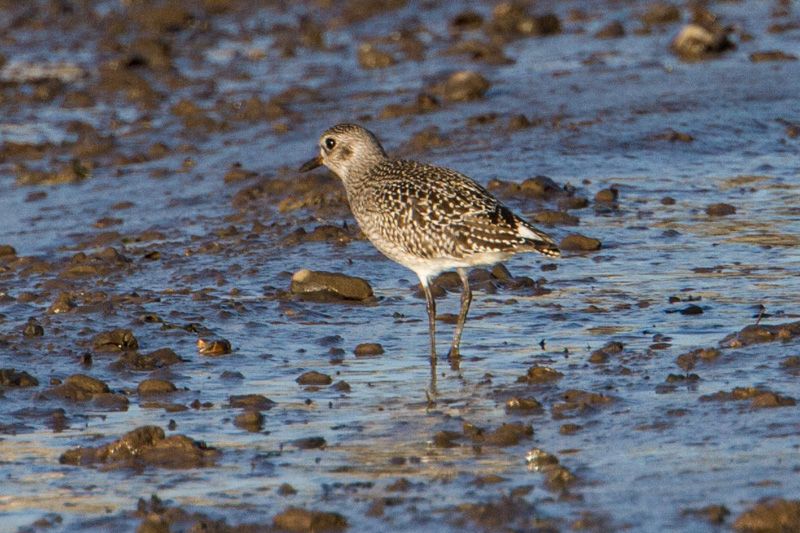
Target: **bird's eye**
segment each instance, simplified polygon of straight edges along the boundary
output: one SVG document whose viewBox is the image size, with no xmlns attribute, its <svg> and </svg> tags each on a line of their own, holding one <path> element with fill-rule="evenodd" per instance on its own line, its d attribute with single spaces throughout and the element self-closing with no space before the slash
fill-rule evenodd
<svg viewBox="0 0 800 533">
<path fill-rule="evenodd" d="M 325 145 L 328 150 L 332 150 L 335 146 L 336 145 L 336 141 L 332 138 L 331 139 L 330 137 L 325 139 Z"/>
</svg>

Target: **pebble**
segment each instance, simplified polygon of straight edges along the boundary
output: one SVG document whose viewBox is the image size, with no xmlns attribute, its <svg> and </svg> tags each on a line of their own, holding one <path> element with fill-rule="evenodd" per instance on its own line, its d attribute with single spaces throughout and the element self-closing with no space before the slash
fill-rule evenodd
<svg viewBox="0 0 800 533">
<path fill-rule="evenodd" d="M 143 395 L 164 394 L 174 392 L 177 390 L 176 386 L 170 381 L 159 379 L 146 379 L 139 383 L 137 387 L 137 391 L 139 395 Z"/>
<path fill-rule="evenodd" d="M 215 357 L 230 354 L 232 351 L 231 343 L 225 339 L 204 339 L 202 338 L 197 340 L 197 344 L 198 352 L 202 355 Z"/>
<path fill-rule="evenodd" d="M 715 203 L 707 206 L 705 210 L 707 215 L 716 217 L 723 216 L 728 216 L 736 213 L 736 208 L 732 205 L 725 203 Z"/>
<path fill-rule="evenodd" d="M 600 249 L 602 245 L 600 240 L 575 233 L 567 236 L 562 239 L 559 246 L 562 250 L 573 251 L 595 251 Z"/>
<path fill-rule="evenodd" d="M 278 514 L 273 519 L 274 527 L 294 533 L 322 533 L 330 531 L 341 531 L 347 527 L 347 521 L 342 515 L 332 512 L 327 512 L 313 511 L 295 507 L 290 507 Z"/>
<path fill-rule="evenodd" d="M 384 350 L 381 344 L 377 343 L 363 343 L 356 346 L 354 350 L 354 354 L 358 357 L 365 357 L 378 356 L 383 354 Z"/>
<path fill-rule="evenodd" d="M 308 385 L 317 386 L 328 385 L 332 383 L 332 379 L 329 375 L 325 374 L 315 371 L 307 371 L 299 376 L 296 380 L 297 383 L 301 385 Z"/>
<path fill-rule="evenodd" d="M 313 271 L 304 269 L 295 273 L 292 277 L 290 290 L 292 294 L 307 296 L 326 296 L 344 300 L 363 301 L 373 296 L 372 288 L 367 281 L 361 278 L 349 276 L 342 274 L 320 271 Z"/>
<path fill-rule="evenodd" d="M 468 101 L 482 98 L 489 88 L 490 84 L 486 78 L 477 72 L 471 71 L 460 71 L 451 75 L 446 81 L 444 87 L 444 97 L 448 100 L 454 102 Z"/>
</svg>

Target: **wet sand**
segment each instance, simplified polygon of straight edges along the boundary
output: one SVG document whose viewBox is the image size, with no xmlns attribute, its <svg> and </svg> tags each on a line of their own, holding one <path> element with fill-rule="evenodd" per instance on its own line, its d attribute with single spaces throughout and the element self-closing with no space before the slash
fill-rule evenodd
<svg viewBox="0 0 800 533">
<path fill-rule="evenodd" d="M 218 0 L 160 2 L 49 2 L 1 4 L 0 120 L 0 512 L 3 531 L 434 531 L 771 531 L 800 528 L 797 440 L 800 363 L 799 141 L 800 17 L 787 2 L 710 2 L 700 11 L 683 4 L 575 2 L 421 5 L 392 0 L 271 4 Z M 449 166 L 473 177 L 560 242 L 566 253 L 559 261 L 520 255 L 502 267 L 470 274 L 475 297 L 464 335 L 461 366 L 428 366 L 426 310 L 414 275 L 380 256 L 357 229 L 339 181 L 325 171 L 297 173 L 326 126 L 355 120 L 375 132 L 391 154 Z M 439 352 L 445 352 L 458 304 L 458 278 L 438 279 Z M 309 279 L 330 290 L 303 289 Z"/>
</svg>

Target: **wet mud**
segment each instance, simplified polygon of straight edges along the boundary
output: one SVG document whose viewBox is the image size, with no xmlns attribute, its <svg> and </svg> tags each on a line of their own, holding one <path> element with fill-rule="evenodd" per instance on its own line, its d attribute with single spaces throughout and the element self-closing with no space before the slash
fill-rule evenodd
<svg viewBox="0 0 800 533">
<path fill-rule="evenodd" d="M 0 531 L 289 531 L 793 531 L 800 528 L 797 446 L 800 363 L 800 158 L 800 12 L 792 2 L 409 2 L 401 0 L 281 3 L 243 0 L 149 0 L 138 2 L 0 1 L 0 375 Z M 429 364 L 424 298 L 415 276 L 375 252 L 351 217 L 343 187 L 327 170 L 299 174 L 324 128 L 341 121 L 357 121 L 376 133 L 391 154 L 452 167 L 475 178 L 512 208 L 557 238 L 565 256 L 556 261 L 525 255 L 468 276 L 475 296 L 458 360 Z M 445 273 L 433 281 L 441 352 L 452 331 L 460 290 L 459 276 Z"/>
</svg>

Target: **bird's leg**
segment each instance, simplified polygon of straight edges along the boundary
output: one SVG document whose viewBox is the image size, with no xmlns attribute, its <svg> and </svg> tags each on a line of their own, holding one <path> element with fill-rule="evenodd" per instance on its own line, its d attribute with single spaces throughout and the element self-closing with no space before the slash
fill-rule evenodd
<svg viewBox="0 0 800 533">
<path fill-rule="evenodd" d="M 461 298 L 460 310 L 453 339 L 451 347 L 448 356 L 451 362 L 457 361 L 460 357 L 459 347 L 462 334 L 466 319 L 472 299 L 472 295 L 469 283 L 467 270 L 463 268 L 458 268 L 457 271 L 462 282 L 463 288 Z"/>
<path fill-rule="evenodd" d="M 430 358 L 432 362 L 435 362 L 437 358 L 436 354 L 435 333 L 436 306 L 434 298 L 428 283 L 428 279 L 421 279 L 421 284 L 426 298 L 427 310 L 429 321 L 430 353 Z"/>
</svg>

